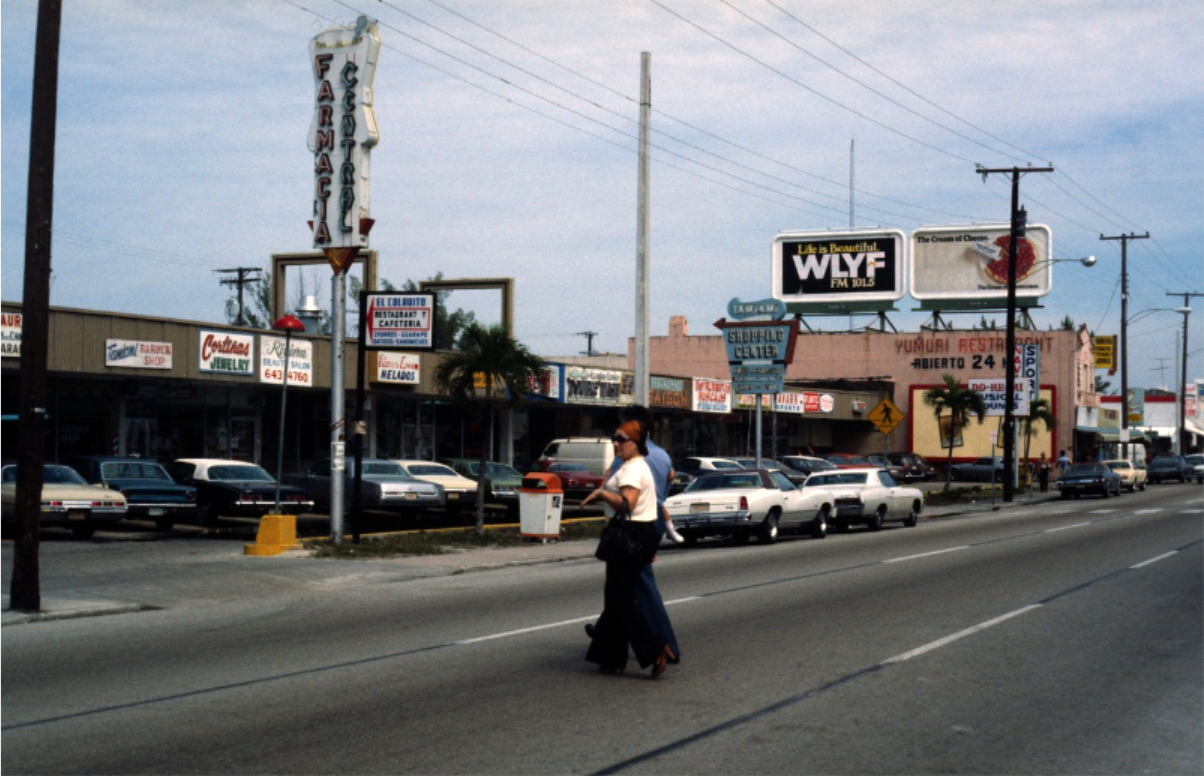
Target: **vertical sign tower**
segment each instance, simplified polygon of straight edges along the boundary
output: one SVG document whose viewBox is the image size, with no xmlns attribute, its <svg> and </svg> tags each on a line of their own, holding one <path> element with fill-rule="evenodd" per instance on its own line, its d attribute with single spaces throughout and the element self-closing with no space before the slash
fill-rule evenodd
<svg viewBox="0 0 1204 776">
<path fill-rule="evenodd" d="M 314 183 L 311 227 L 313 247 L 324 252 L 333 270 L 332 301 L 331 459 L 334 472 L 331 484 L 331 537 L 335 544 L 342 544 L 343 526 L 344 478 L 338 474 L 345 469 L 345 385 L 346 273 L 360 250 L 368 248 L 368 235 L 374 221 L 369 217 L 369 152 L 380 139 L 373 110 L 374 100 L 372 85 L 381 45 L 377 22 L 361 15 L 354 25 L 336 27 L 317 34 L 310 43 L 310 56 L 315 82 L 314 110 L 307 144 L 313 155 Z"/>
</svg>

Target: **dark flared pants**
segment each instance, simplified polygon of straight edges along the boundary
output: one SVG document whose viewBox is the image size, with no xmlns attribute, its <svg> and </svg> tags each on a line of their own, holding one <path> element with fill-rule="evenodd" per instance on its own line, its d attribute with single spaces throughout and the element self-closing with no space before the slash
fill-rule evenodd
<svg viewBox="0 0 1204 776">
<path fill-rule="evenodd" d="M 586 655 L 586 660 L 608 668 L 622 669 L 627 666 L 629 645 L 641 668 L 649 667 L 663 653 L 667 640 L 653 628 L 646 611 L 641 605 L 637 595 L 640 578 L 656 549 L 657 535 L 655 521 L 633 523 L 640 535 L 641 545 L 646 549 L 643 557 L 634 561 L 611 561 L 606 564 L 606 579 L 604 591 L 604 609 L 595 626 L 595 634 Z"/>
</svg>

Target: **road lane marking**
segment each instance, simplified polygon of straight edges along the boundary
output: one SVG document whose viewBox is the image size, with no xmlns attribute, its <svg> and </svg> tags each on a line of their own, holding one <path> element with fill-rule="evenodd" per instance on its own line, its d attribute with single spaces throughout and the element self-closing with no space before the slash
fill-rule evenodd
<svg viewBox="0 0 1204 776">
<path fill-rule="evenodd" d="M 1090 526 L 1091 522 L 1085 522 L 1047 529 L 1042 533 L 1050 533 L 1081 527 Z"/>
<path fill-rule="evenodd" d="M 1130 567 L 1130 569 L 1139 569 L 1150 565 L 1178 554 L 1178 550 L 1168 552 L 1150 559 L 1137 564 Z"/>
<path fill-rule="evenodd" d="M 1156 514 L 1165 511 L 1161 508 L 1150 508 L 1148 509 L 1137 510 L 1131 514 L 1137 515 L 1148 514 Z"/>
<path fill-rule="evenodd" d="M 927 653 L 1021 615 L 1043 606 L 1039 603 L 1030 605 L 977 625 L 909 651 L 883 661 L 882 666 L 899 663 Z"/>
<path fill-rule="evenodd" d="M 896 563 L 916 559 L 925 558 L 946 553 L 954 552 L 962 550 L 971 549 L 970 545 L 963 545 L 930 552 L 896 558 L 889 559 L 882 561 L 883 564 Z"/>
<path fill-rule="evenodd" d="M 483 636 L 457 640 L 449 643 L 454 646 L 467 645 L 540 631 L 563 626 L 597 621 L 598 615 L 594 615 L 538 625 L 525 628 L 491 634 Z"/>
</svg>

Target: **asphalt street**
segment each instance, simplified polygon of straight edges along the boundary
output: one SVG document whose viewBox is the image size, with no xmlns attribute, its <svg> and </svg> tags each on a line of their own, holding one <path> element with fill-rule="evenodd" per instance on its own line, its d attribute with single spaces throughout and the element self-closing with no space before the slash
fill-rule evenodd
<svg viewBox="0 0 1204 776">
<path fill-rule="evenodd" d="M 1204 773 L 1204 505 L 1195 486 L 1164 486 L 1117 499 L 1017 504 L 995 511 L 933 514 L 918 527 L 784 540 L 773 546 L 666 548 L 655 565 L 685 655 L 655 683 L 633 666 L 621 677 L 599 676 L 582 659 L 586 643 L 582 627 L 600 607 L 602 570 L 588 546 L 570 543 L 381 562 L 319 561 L 304 557 L 246 558 L 233 540 L 130 541 L 111 544 L 52 542 L 42 547 L 46 599 L 136 606 L 137 612 L 44 621 L 4 620 L 3 769 L 11 772 L 230 773 L 685 773 Z"/>
</svg>

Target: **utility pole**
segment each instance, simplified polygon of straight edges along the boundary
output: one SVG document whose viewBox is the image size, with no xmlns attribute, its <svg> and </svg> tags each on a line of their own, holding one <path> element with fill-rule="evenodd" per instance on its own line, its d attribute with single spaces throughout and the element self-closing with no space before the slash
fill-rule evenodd
<svg viewBox="0 0 1204 776">
<path fill-rule="evenodd" d="M 1128 301 L 1127 270 L 1127 245 L 1129 240 L 1140 239 L 1149 239 L 1148 231 L 1143 235 L 1137 235 L 1132 233 L 1109 237 L 1100 234 L 1100 240 L 1120 240 L 1122 249 L 1121 284 L 1120 352 L 1121 392 L 1122 407 L 1120 433 L 1122 448 L 1122 457 L 1129 458 L 1128 428 L 1129 418 L 1129 400 L 1127 366 L 1127 305 Z"/>
<path fill-rule="evenodd" d="M 261 272 L 260 268 L 248 267 L 238 267 L 225 269 L 215 270 L 216 273 L 234 273 L 236 277 L 220 279 L 221 286 L 237 286 L 238 317 L 236 323 L 240 326 L 245 326 L 243 289 L 246 284 L 262 281 L 262 277 L 250 277 L 251 273 L 257 274 Z"/>
<path fill-rule="evenodd" d="M 641 52 L 641 84 L 637 200 L 637 234 L 635 328 L 635 387 L 635 403 L 648 407 L 650 391 L 649 356 L 648 352 L 649 340 L 649 268 L 648 264 L 649 242 L 649 130 L 651 102 L 650 64 L 651 52 Z"/>
<path fill-rule="evenodd" d="M 1182 370 L 1179 379 L 1180 385 L 1176 392 L 1179 396 L 1178 431 L 1179 455 L 1187 455 L 1187 441 L 1188 437 L 1185 424 L 1186 416 L 1186 407 L 1188 343 L 1188 317 L 1190 313 L 1190 299 L 1194 297 L 1204 297 L 1204 293 L 1188 292 L 1183 292 L 1183 307 L 1180 311 L 1184 316 L 1182 351 Z M 1176 293 L 1167 292 L 1167 296 L 1180 296 Z"/>
<path fill-rule="evenodd" d="M 46 393 L 53 198 L 59 52 L 62 9 L 61 0 L 41 0 L 38 7 L 31 119 L 22 311 L 22 334 L 18 432 L 20 439 L 15 502 L 16 524 L 9 606 L 17 611 L 35 612 L 40 610 L 40 581 L 39 556 L 41 497 L 44 482 Z"/>
<path fill-rule="evenodd" d="M 587 339 L 587 350 L 583 355 L 591 356 L 596 355 L 592 345 L 594 337 L 598 336 L 598 332 L 590 331 L 585 331 L 576 333 L 577 336 L 585 336 Z"/>
<path fill-rule="evenodd" d="M 1053 172 L 1055 168 L 1051 166 L 1042 168 L 1020 167 L 996 169 L 978 167 L 977 172 L 983 176 L 984 183 L 988 174 L 1010 174 L 1012 182 L 1011 203 L 1011 229 L 1008 252 L 1008 269 L 1005 360 L 1006 366 L 1005 378 L 1006 382 L 1004 426 L 1004 470 L 1003 499 L 1005 503 L 1013 501 L 1016 476 L 1015 461 L 1016 448 L 1015 393 L 1016 356 L 1015 330 L 1017 273 L 1016 266 L 1019 240 L 1025 237 L 1027 214 L 1019 205 L 1019 181 L 1023 174 L 1033 172 Z"/>
</svg>

